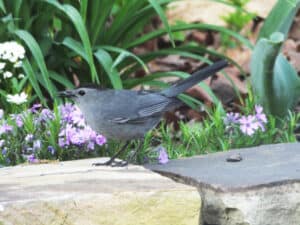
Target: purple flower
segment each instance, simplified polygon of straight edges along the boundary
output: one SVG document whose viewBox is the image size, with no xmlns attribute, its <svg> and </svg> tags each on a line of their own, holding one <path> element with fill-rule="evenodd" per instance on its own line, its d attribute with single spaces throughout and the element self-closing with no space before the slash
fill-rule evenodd
<svg viewBox="0 0 300 225">
<path fill-rule="evenodd" d="M 34 155 L 35 154 L 30 154 L 32 155 L 29 155 L 27 159 L 29 163 L 36 163 L 37 161 L 37 160 Z"/>
<path fill-rule="evenodd" d="M 164 164 L 168 163 L 169 159 L 168 160 L 168 155 L 165 148 L 160 146 L 158 149 L 159 154 L 158 157 L 158 161 L 160 164 Z"/>
<path fill-rule="evenodd" d="M 88 135 L 89 136 L 88 139 L 94 141 L 95 142 L 97 137 L 97 133 L 89 126 L 86 126 L 84 129 L 85 131 Z"/>
<path fill-rule="evenodd" d="M 22 127 L 23 126 L 23 122 L 22 115 L 18 114 L 10 114 L 11 119 L 15 120 L 16 124 L 18 127 Z"/>
<path fill-rule="evenodd" d="M 227 113 L 225 119 L 224 117 L 224 121 L 225 125 L 229 125 L 233 123 L 237 123 L 239 122 L 240 114 L 238 113 L 229 112 L 231 113 Z"/>
<path fill-rule="evenodd" d="M 73 134 L 70 138 L 71 143 L 79 146 L 83 145 L 86 141 L 86 138 L 83 131 L 78 130 L 77 132 Z"/>
<path fill-rule="evenodd" d="M 55 118 L 53 112 L 51 110 L 47 109 L 42 109 L 40 116 L 40 119 L 43 121 L 53 120 Z"/>
<path fill-rule="evenodd" d="M 243 133 L 247 135 L 252 136 L 258 128 L 258 123 L 256 121 L 254 116 L 250 115 L 248 116 L 242 116 L 239 120 L 240 124 L 240 128 Z"/>
<path fill-rule="evenodd" d="M 66 125 L 65 129 L 61 130 L 60 134 L 58 135 L 64 140 L 64 144 L 61 140 L 61 145 L 69 145 L 71 144 L 80 145 L 84 144 L 88 138 L 88 134 L 84 130 L 74 127 L 70 124 L 66 124 Z"/>
<path fill-rule="evenodd" d="M 0 127 L 0 135 L 4 133 L 7 133 L 12 131 L 13 129 L 13 127 L 5 123 Z"/>
<path fill-rule="evenodd" d="M 260 130 L 265 131 L 264 123 L 265 125 L 267 122 L 267 118 L 265 114 L 263 112 L 263 107 L 258 105 L 256 105 L 255 108 L 256 113 L 255 117 L 258 123 L 258 126 L 262 129 Z"/>
<path fill-rule="evenodd" d="M 33 143 L 33 150 L 35 151 L 41 149 L 42 144 L 41 141 L 42 140 L 35 140 Z"/>
<path fill-rule="evenodd" d="M 90 150 L 94 150 L 95 146 L 95 143 L 91 141 L 90 141 L 87 146 L 88 149 Z"/>
<path fill-rule="evenodd" d="M 104 145 L 107 141 L 105 137 L 102 135 L 98 134 L 95 139 L 96 144 L 100 146 Z"/>
<path fill-rule="evenodd" d="M 23 125 L 23 119 L 21 115 L 19 114 L 17 114 L 15 118 L 16 123 L 19 128 L 21 128 Z"/>
<path fill-rule="evenodd" d="M 98 135 L 90 126 L 86 125 L 83 115 L 79 108 L 72 105 L 68 103 L 60 107 L 60 111 L 62 119 L 62 127 L 65 127 L 60 131 L 58 143 L 60 147 L 64 147 L 73 144 L 78 146 L 87 145 L 88 150 L 94 150 L 95 144 L 102 145 L 106 142 L 106 138 L 101 135 Z"/>
<path fill-rule="evenodd" d="M 86 126 L 86 124 L 82 113 L 78 107 L 74 107 L 74 110 L 71 115 L 72 117 L 72 122 L 77 125 L 77 126 L 82 127 Z"/>
<path fill-rule="evenodd" d="M 30 108 L 30 112 L 35 113 L 37 113 L 39 108 L 43 107 L 42 106 L 41 104 L 35 104 Z"/>
<path fill-rule="evenodd" d="M 48 146 L 47 149 L 52 155 L 54 155 L 56 151 L 55 150 L 53 146 Z"/>
<path fill-rule="evenodd" d="M 64 138 L 59 138 L 58 141 L 59 148 L 60 146 L 62 148 L 66 146 L 67 144 Z"/>
<path fill-rule="evenodd" d="M 2 155 L 6 155 L 7 151 L 7 148 L 5 146 L 2 150 Z"/>
<path fill-rule="evenodd" d="M 63 146 L 72 144 L 71 143 L 71 139 L 72 141 L 73 137 L 76 133 L 77 132 L 76 129 L 69 124 L 66 124 L 66 127 L 60 131 L 59 136 L 61 138 L 62 138 L 60 145 L 59 143 L 60 147 L 61 145 Z"/>
<path fill-rule="evenodd" d="M 63 121 L 68 123 L 72 122 L 72 114 L 74 110 L 74 106 L 72 104 L 68 103 L 64 105 L 60 105 L 59 108 L 60 113 Z"/>
</svg>

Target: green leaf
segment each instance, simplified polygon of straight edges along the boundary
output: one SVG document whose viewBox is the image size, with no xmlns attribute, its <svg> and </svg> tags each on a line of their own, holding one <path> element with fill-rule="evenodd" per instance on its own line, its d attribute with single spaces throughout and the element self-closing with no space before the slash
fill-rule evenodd
<svg viewBox="0 0 300 225">
<path fill-rule="evenodd" d="M 28 59 L 24 59 L 22 65 L 22 67 L 25 73 L 29 79 L 32 86 L 37 95 L 43 104 L 43 105 L 47 105 L 44 97 L 43 96 L 42 92 L 39 85 L 36 77 L 30 63 L 29 63 Z"/>
<path fill-rule="evenodd" d="M 2 11 L 2 12 L 6 14 L 6 10 L 3 0 L 0 0 L 0 7 Z"/>
<path fill-rule="evenodd" d="M 98 49 L 94 54 L 99 62 L 102 66 L 110 79 L 113 88 L 118 89 L 122 89 L 123 85 L 121 80 L 120 75 L 116 69 L 116 68 L 113 67 L 113 61 L 110 55 L 106 51 L 102 49 Z"/>
<path fill-rule="evenodd" d="M 54 95 L 54 90 L 50 80 L 49 77 L 48 71 L 46 66 L 42 52 L 38 44 L 35 39 L 34 39 L 30 33 L 24 30 L 15 30 L 14 32 L 19 38 L 23 40 L 31 52 L 41 72 L 42 76 L 42 78 L 49 93 L 52 98 Z"/>
<path fill-rule="evenodd" d="M 86 23 L 87 8 L 88 6 L 88 0 L 81 0 L 80 3 L 80 14 L 84 23 Z"/>
<path fill-rule="evenodd" d="M 88 62 L 88 57 L 81 43 L 77 41 L 70 37 L 66 37 L 63 41 L 63 42 L 61 43 L 67 47 L 72 50 L 80 56 L 87 62 Z"/>
<path fill-rule="evenodd" d="M 226 28 L 220 26 L 205 24 L 179 24 L 170 27 L 171 31 L 173 32 L 196 29 L 197 30 L 207 30 L 218 31 L 222 33 L 226 34 L 236 39 L 246 46 L 247 47 L 251 49 L 253 48 L 253 46 L 250 41 L 238 33 L 230 30 Z M 159 29 L 150 33 L 146 34 L 139 38 L 138 38 L 129 44 L 123 47 L 126 48 L 132 48 L 137 46 L 157 37 L 167 34 L 167 30 L 165 28 L 163 29 Z"/>
<path fill-rule="evenodd" d="M 69 81 L 70 80 L 64 77 L 60 74 L 59 74 L 54 71 L 49 71 L 49 72 L 51 79 L 52 79 L 63 85 L 65 87 L 71 89 L 75 88 L 74 87 L 73 83 Z"/>
<path fill-rule="evenodd" d="M 280 32 L 284 34 L 284 36 L 287 36 L 288 31 L 289 31 L 295 16 L 300 6 L 300 0 L 278 0 L 276 4 L 273 8 L 272 10 L 265 21 L 263 26 L 260 31 L 258 40 L 261 38 L 268 38 L 275 32 Z"/>
<path fill-rule="evenodd" d="M 122 54 L 125 58 L 127 57 L 131 57 L 135 59 L 142 67 L 146 72 L 147 74 L 149 71 L 146 64 L 144 63 L 142 59 L 141 59 L 137 56 L 129 51 L 128 51 L 124 49 L 112 46 L 99 46 L 99 48 L 102 48 L 108 51 L 115 52 Z M 116 63 L 117 62 L 113 63 L 116 64 Z M 115 61 L 117 61 L 116 59 Z"/>
<path fill-rule="evenodd" d="M 271 39 L 261 38 L 258 42 L 251 58 L 251 78 L 255 94 L 257 95 L 259 103 L 262 104 L 267 113 L 271 113 L 272 115 L 281 117 L 287 115 L 289 108 L 290 110 L 300 95 L 300 80 L 294 68 L 289 63 L 283 55 L 279 53 L 284 40 L 284 34 L 276 32 L 269 38 Z"/>
<path fill-rule="evenodd" d="M 175 46 L 175 44 L 172 32 L 169 25 L 168 21 L 164 12 L 159 3 L 155 0 L 148 0 L 152 6 L 156 11 L 160 18 L 166 30 L 167 31 L 170 38 L 171 43 L 174 48 Z"/>
<path fill-rule="evenodd" d="M 109 16 L 111 15 L 111 11 L 113 7 L 115 0 L 102 0 L 100 1 L 90 1 L 90 3 L 88 7 L 89 13 L 88 18 L 89 18 L 87 26 L 89 27 L 89 33 L 91 37 L 91 42 L 94 46 L 96 44 L 99 39 L 101 45 L 101 41 L 106 33 L 106 27 L 105 25 L 108 20 Z"/>
<path fill-rule="evenodd" d="M 61 5 L 58 1 L 54 0 L 43 0 L 46 2 L 52 5 L 64 13 L 72 22 L 79 35 L 82 42 L 82 44 L 87 55 L 88 62 L 91 72 L 91 77 L 93 82 L 95 82 L 99 83 L 99 80 L 94 62 L 92 49 L 89 38 L 88 33 L 85 27 L 84 23 L 80 14 L 73 6 L 66 4 Z"/>
</svg>

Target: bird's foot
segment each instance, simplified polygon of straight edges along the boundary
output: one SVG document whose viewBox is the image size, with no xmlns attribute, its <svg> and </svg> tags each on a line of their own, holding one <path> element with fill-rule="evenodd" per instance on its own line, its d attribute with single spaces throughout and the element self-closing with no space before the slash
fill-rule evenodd
<svg viewBox="0 0 300 225">
<path fill-rule="evenodd" d="M 128 165 L 128 161 L 119 160 L 111 159 L 105 162 L 101 162 L 93 163 L 92 166 L 104 166 L 119 167 L 123 167 Z"/>
</svg>

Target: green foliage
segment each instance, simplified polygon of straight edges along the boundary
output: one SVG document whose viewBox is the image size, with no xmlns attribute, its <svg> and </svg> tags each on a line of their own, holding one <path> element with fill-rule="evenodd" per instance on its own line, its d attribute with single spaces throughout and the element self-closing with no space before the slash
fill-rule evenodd
<svg viewBox="0 0 300 225">
<path fill-rule="evenodd" d="M 300 1 L 291 1 L 283 0 L 285 1 L 280 1 L 275 5 L 267 19 L 261 31 L 251 59 L 251 77 L 254 89 L 258 99 L 258 102 L 263 105 L 266 111 L 274 116 L 283 117 L 287 115 L 289 110 L 293 107 L 300 95 L 300 80 L 297 73 L 284 56 L 280 53 L 282 45 L 288 32 L 296 12 L 300 5 Z"/>
<path fill-rule="evenodd" d="M 229 29 L 234 30 L 232 31 L 240 32 L 255 16 L 255 14 L 249 12 L 244 9 L 246 5 L 250 0 L 228 0 L 227 3 L 235 8 L 235 11 L 227 15 L 222 17 L 223 19 L 226 23 Z M 225 34 L 222 34 L 221 37 L 222 44 L 223 46 L 234 47 L 237 45 L 236 41 L 235 41 L 229 36 Z"/>
<path fill-rule="evenodd" d="M 22 0 L 16 1 L 2 0 L 0 6 L 0 41 L 11 40 L 19 40 L 27 49 L 27 57 L 24 61 L 23 66 L 24 71 L 33 89 L 33 94 L 38 96 L 45 105 L 44 96 L 54 97 L 57 89 L 66 88 L 71 88 L 73 76 L 76 75 L 82 83 L 95 82 L 113 88 L 128 88 L 125 83 L 130 83 L 130 75 L 137 70 L 143 69 L 148 73 L 146 64 L 158 56 L 173 54 L 181 54 L 188 58 L 192 48 L 181 49 L 175 48 L 173 36 L 177 37 L 178 32 L 191 29 L 206 30 L 213 30 L 225 33 L 250 47 L 250 42 L 238 34 L 226 28 L 204 24 L 183 24 L 169 25 L 163 10 L 166 5 L 173 0 L 110 0 L 94 1 L 90 0 L 78 1 L 67 0 L 62 2 L 57 0 Z M 138 55 L 131 53 L 132 49 L 150 40 L 166 34 L 169 35 L 173 47 L 165 50 Z M 144 28 L 154 16 L 159 16 L 163 24 L 162 28 L 145 33 Z M 204 47 L 195 47 L 198 57 L 212 52 Z M 135 85 L 141 84 L 143 80 L 139 81 L 135 80 Z M 166 72 L 163 76 L 167 76 Z"/>
<path fill-rule="evenodd" d="M 170 159 L 175 159 L 183 157 L 188 157 L 201 154 L 204 154 L 233 149 L 249 147 L 265 144 L 269 144 L 291 142 L 295 142 L 296 138 L 293 130 L 296 128 L 296 121 L 299 120 L 300 115 L 291 113 L 284 120 L 278 121 L 274 116 L 270 115 L 267 117 L 268 121 L 265 127 L 265 132 L 259 129 L 251 136 L 243 133 L 238 125 L 234 126 L 228 126 L 223 122 L 227 115 L 221 110 L 215 109 L 210 116 L 200 123 L 180 123 L 180 129 L 176 132 L 169 126 L 162 125 L 159 129 L 152 132 L 151 135 L 154 136 L 155 142 L 166 148 Z M 139 159 L 151 158 L 153 151 L 153 147 L 146 145 L 140 154 Z M 250 108 L 244 108 L 243 111 L 250 111 Z M 278 123 L 281 123 L 281 128 L 278 128 Z"/>
<path fill-rule="evenodd" d="M 286 37 L 289 30 L 291 26 L 295 16 L 300 6 L 300 1 L 298 0 L 281 0 L 276 2 L 276 4 L 266 19 L 263 26 L 260 31 L 258 40 L 261 38 L 268 38 L 275 32 L 279 32 L 283 33 Z"/>
</svg>

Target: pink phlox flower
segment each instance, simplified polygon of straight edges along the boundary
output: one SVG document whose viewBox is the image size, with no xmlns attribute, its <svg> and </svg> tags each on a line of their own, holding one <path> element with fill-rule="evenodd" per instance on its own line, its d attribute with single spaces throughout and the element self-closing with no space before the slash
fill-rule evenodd
<svg viewBox="0 0 300 225">
<path fill-rule="evenodd" d="M 6 123 L 2 124 L 2 126 L 0 128 L 0 135 L 4 133 L 8 133 L 12 131 L 13 129 L 14 128 Z"/>
<path fill-rule="evenodd" d="M 225 119 L 224 117 L 224 121 L 225 125 L 229 125 L 233 123 L 238 123 L 239 121 L 240 115 L 239 113 L 229 112 L 228 114 L 227 112 Z"/>
<path fill-rule="evenodd" d="M 96 137 L 95 141 L 97 145 L 101 146 L 104 145 L 107 141 L 107 140 L 103 135 L 99 134 L 96 136 Z"/>
<path fill-rule="evenodd" d="M 259 126 L 263 132 L 264 130 L 265 132 L 265 126 L 263 125 L 267 123 L 267 118 L 265 114 L 263 112 L 263 107 L 259 105 L 256 105 L 255 108 L 255 112 L 256 112 L 255 116 Z"/>
<path fill-rule="evenodd" d="M 158 153 L 159 153 L 158 157 L 158 161 L 160 164 L 164 164 L 168 163 L 169 160 L 167 152 L 165 148 L 161 146 L 158 148 Z"/>
<path fill-rule="evenodd" d="M 240 127 L 241 131 L 245 134 L 251 136 L 253 135 L 258 128 L 259 126 L 254 116 L 250 115 L 248 116 L 243 116 L 239 119 Z"/>
<path fill-rule="evenodd" d="M 76 107 L 78 106 L 74 107 L 74 111 L 72 113 L 72 122 L 77 125 L 77 126 L 82 127 L 86 126 L 86 124 L 82 113 L 78 107 Z"/>
</svg>

